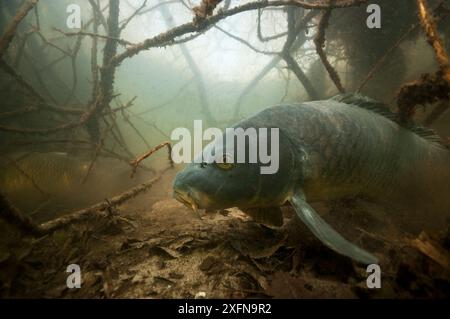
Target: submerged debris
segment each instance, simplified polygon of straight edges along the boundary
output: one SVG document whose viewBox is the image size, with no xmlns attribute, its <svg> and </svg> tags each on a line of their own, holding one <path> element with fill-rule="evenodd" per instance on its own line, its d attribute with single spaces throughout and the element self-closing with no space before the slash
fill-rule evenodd
<svg viewBox="0 0 450 319">
<path fill-rule="evenodd" d="M 415 248 L 401 245 L 407 242 L 407 234 L 397 233 L 393 227 L 386 227 L 387 220 L 379 221 L 376 216 L 382 208 L 361 199 L 314 207 L 323 215 L 337 223 L 337 227 L 345 230 L 348 238 L 359 238 L 362 243 L 372 242 L 375 235 L 384 243 L 373 247 L 381 258 L 382 289 L 368 289 L 366 285 L 367 273 L 365 268 L 321 245 L 297 219 L 290 207 L 283 207 L 285 222 L 284 227 L 272 229 L 256 224 L 238 209 L 230 209 L 226 217 L 218 212 L 207 213 L 201 221 L 195 218 L 186 207 L 172 199 L 161 197 L 146 197 L 146 207 L 143 211 L 139 197 L 120 206 L 118 215 L 132 222 L 137 227 L 131 227 L 128 222 L 111 223 L 108 219 L 91 218 L 38 240 L 21 242 L 21 249 L 16 248 L 0 256 L 1 297 L 45 297 L 164 298 L 220 298 L 243 297 L 284 298 L 339 298 L 412 297 L 431 298 L 448 296 L 450 292 L 450 273 L 429 253 L 425 255 Z M 71 290 L 65 286 L 66 275 L 65 268 L 72 263 L 78 263 L 82 270 L 83 284 L 81 289 Z M 435 243 L 443 253 L 450 254 L 445 242 L 447 234 L 442 234 Z M 345 223 L 338 221 L 337 216 L 354 216 Z M 370 224 L 363 217 L 372 218 Z M 44 258 L 52 253 L 53 259 Z"/>
</svg>

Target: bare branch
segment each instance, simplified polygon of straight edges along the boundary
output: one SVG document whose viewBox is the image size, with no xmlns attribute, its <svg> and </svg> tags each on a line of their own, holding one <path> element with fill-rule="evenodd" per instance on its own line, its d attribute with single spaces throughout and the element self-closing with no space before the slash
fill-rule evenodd
<svg viewBox="0 0 450 319">
<path fill-rule="evenodd" d="M 160 175 L 147 182 L 139 185 L 119 195 L 92 206 L 66 215 L 40 225 L 38 229 L 44 234 L 51 233 L 57 230 L 77 222 L 83 221 L 87 218 L 94 216 L 106 217 L 108 215 L 103 212 L 112 206 L 118 206 L 144 192 L 151 188 L 153 185 L 161 179 L 161 175 Z"/>
<path fill-rule="evenodd" d="M 426 0 L 417 0 L 417 4 L 419 11 L 419 16 L 422 26 L 427 34 L 428 41 L 433 48 L 435 52 L 436 58 L 441 70 L 443 78 L 450 84 L 450 61 L 438 33 L 435 22 L 433 16 L 429 12 L 427 5 Z"/>
<path fill-rule="evenodd" d="M 174 163 L 171 156 L 172 150 L 172 146 L 170 142 L 163 142 L 137 158 L 131 162 L 129 163 L 133 166 L 133 170 L 131 176 L 132 177 L 133 177 L 140 163 L 144 160 L 152 155 L 156 152 L 164 147 L 167 147 L 168 153 L 168 158 L 170 163 L 170 167 L 174 167 Z"/>
<path fill-rule="evenodd" d="M 411 26 L 392 46 L 374 65 L 365 78 L 362 82 L 360 86 L 357 91 L 360 92 L 366 85 L 374 75 L 383 65 L 387 60 L 387 59 L 400 45 L 404 41 L 415 31 L 417 30 L 420 25 L 420 22 Z M 436 5 L 433 9 L 433 13 L 436 19 L 441 17 L 449 13 L 447 10 L 441 10 L 444 8 L 442 0 L 440 3 Z"/>
<path fill-rule="evenodd" d="M 31 234 L 35 236 L 43 235 L 42 229 L 36 224 L 32 220 L 32 219 L 25 215 L 8 200 L 4 194 L 0 192 L 0 217 L 9 223 L 15 226 L 22 231 L 27 234 Z"/>
<path fill-rule="evenodd" d="M 427 35 L 428 41 L 435 51 L 436 58 L 440 68 L 436 74 L 423 74 L 419 80 L 408 83 L 402 86 L 397 96 L 398 111 L 400 119 L 405 122 L 409 122 L 414 115 L 416 105 L 436 102 L 440 100 L 447 102 L 440 105 L 431 113 L 425 121 L 429 126 L 442 115 L 448 106 L 447 105 L 450 98 L 450 63 L 449 58 L 439 37 L 434 19 L 428 10 L 427 5 L 425 0 L 417 0 L 417 4 L 419 13 L 419 18 L 422 26 Z M 442 6 L 437 7 L 442 9 Z"/>
<path fill-rule="evenodd" d="M 283 54 L 284 61 L 285 60 L 288 67 L 296 76 L 297 78 L 302 84 L 310 98 L 310 99 L 315 100 L 319 98 L 319 96 L 316 90 L 306 75 L 292 56 L 288 53 L 284 55 Z"/>
<path fill-rule="evenodd" d="M 11 23 L 7 26 L 5 31 L 3 35 L 0 39 L 0 58 L 2 58 L 9 46 L 16 34 L 17 29 L 19 25 L 22 21 L 34 7 L 35 7 L 39 0 L 32 0 L 24 3 L 24 4 L 16 15 Z"/>
<path fill-rule="evenodd" d="M 323 12 L 318 28 L 317 34 L 314 40 L 316 46 L 316 50 L 331 79 L 341 94 L 345 92 L 344 86 L 343 88 L 340 78 L 338 74 L 334 68 L 328 60 L 324 51 L 325 41 L 325 29 L 327 28 L 332 11 L 330 7 Z M 332 0 L 329 1 L 332 2 Z"/>
<path fill-rule="evenodd" d="M 165 5 L 179 3 L 181 2 L 183 5 L 183 2 L 179 0 L 169 0 L 167 1 L 161 2 L 153 6 L 139 12 L 138 15 L 143 15 L 160 7 Z"/>
<path fill-rule="evenodd" d="M 232 34 L 218 26 L 213 26 L 217 29 L 229 37 L 243 44 L 251 49 L 256 52 L 261 54 L 270 55 L 275 55 L 281 53 L 279 52 L 271 51 L 267 51 L 261 50 L 255 47 L 247 41 L 246 41 L 243 39 Z"/>
<path fill-rule="evenodd" d="M 269 36 L 263 36 L 261 29 L 261 19 L 263 10 L 261 9 L 258 10 L 257 27 L 257 33 L 258 39 L 262 42 L 269 42 L 269 41 L 284 37 L 285 36 L 289 33 L 285 32 Z"/>
<path fill-rule="evenodd" d="M 18 84 L 24 88 L 34 97 L 40 102 L 44 102 L 46 100 L 33 88 L 34 87 L 30 84 L 20 75 L 11 67 L 1 58 L 0 59 L 0 68 L 1 68 L 8 74 L 16 80 Z"/>
<path fill-rule="evenodd" d="M 133 18 L 137 15 L 146 7 L 147 3 L 148 0 L 144 0 L 143 4 L 138 8 L 135 10 L 133 14 L 128 17 L 121 25 L 120 28 L 121 31 L 125 29 L 130 22 L 131 22 Z"/>
<path fill-rule="evenodd" d="M 100 8 L 99 4 L 94 1 L 96 0 L 88 0 L 95 13 L 96 18 L 98 18 L 106 31 L 107 33 L 108 31 L 108 25 L 106 20 L 102 12 L 106 7 L 103 9 Z"/>
<path fill-rule="evenodd" d="M 296 26 L 295 16 L 295 12 L 294 7 L 289 7 L 287 12 L 288 28 L 288 35 L 284 46 L 281 55 L 289 67 L 294 73 L 298 79 L 302 84 L 308 94 L 310 98 L 314 100 L 318 98 L 318 94 L 312 84 L 307 77 L 301 68 L 292 56 L 290 52 L 291 48 L 299 33 L 299 30 L 305 28 L 307 22 L 310 18 L 309 19 L 308 14 L 299 25 L 300 26 Z M 304 32 L 301 36 L 305 37 Z"/>
<path fill-rule="evenodd" d="M 171 29 L 152 38 L 150 38 L 128 49 L 124 52 L 114 57 L 111 61 L 111 65 L 119 65 L 124 60 L 137 54 L 144 50 L 147 50 L 153 47 L 160 47 L 174 44 L 174 42 L 177 38 L 187 34 L 201 32 L 223 19 L 240 13 L 267 7 L 277 7 L 289 5 L 301 7 L 308 9 L 317 9 L 342 8 L 360 5 L 366 2 L 366 0 L 346 0 L 336 1 L 332 4 L 320 2 L 316 2 L 312 3 L 298 0 L 261 0 L 263 1 L 252 2 L 232 8 L 228 10 L 219 12 L 206 18 L 200 23 L 189 22 Z"/>
<path fill-rule="evenodd" d="M 407 37 L 418 28 L 418 24 L 414 25 L 402 35 L 400 39 L 377 61 L 364 79 L 361 84 L 357 91 L 357 92 L 361 92 L 369 81 L 382 66 L 387 60 L 391 55 L 400 45 Z"/>
<path fill-rule="evenodd" d="M 187 63 L 193 75 L 194 81 L 197 87 L 198 95 L 200 102 L 200 106 L 203 113 L 205 117 L 207 122 L 211 125 L 216 125 L 216 120 L 212 114 L 210 108 L 209 104 L 202 72 L 194 58 L 188 49 L 184 44 L 180 44 L 179 47 L 183 56 Z M 172 28 L 174 25 L 174 21 L 171 13 L 168 7 L 163 6 L 160 7 L 160 11 L 166 23 L 167 27 Z"/>
<path fill-rule="evenodd" d="M 239 110 L 243 100 L 270 71 L 279 63 L 282 58 L 281 55 L 274 57 L 261 71 L 251 82 L 247 85 L 239 96 L 234 106 L 233 118 L 237 119 L 239 114 Z M 296 50 L 302 46 L 306 40 L 305 36 L 299 37 L 286 39 L 283 50 L 290 50 L 291 53 Z M 299 21 L 294 33 L 299 34 L 302 30 L 306 28 L 308 23 L 318 14 L 318 11 L 310 10 L 301 21 Z"/>
<path fill-rule="evenodd" d="M 197 6 L 192 9 L 195 14 L 194 21 L 195 24 L 201 23 L 205 19 L 213 14 L 213 12 L 217 6 L 223 0 L 202 0 L 202 1 L 199 6 Z"/>
<path fill-rule="evenodd" d="M 119 0 L 110 0 L 109 3 L 108 32 L 108 38 L 105 45 L 103 53 L 103 66 L 100 71 L 100 80 L 98 88 L 98 93 L 93 103 L 91 112 L 92 116 L 87 121 L 87 128 L 92 140 L 96 142 L 100 139 L 99 117 L 105 108 L 108 107 L 113 97 L 113 91 L 116 67 L 111 62 L 111 61 L 117 52 L 117 41 L 114 39 L 119 37 L 120 33 L 119 24 L 119 8 L 120 4 Z"/>
<path fill-rule="evenodd" d="M 54 29 L 54 30 L 69 37 L 78 36 L 88 36 L 94 38 L 99 38 L 103 39 L 116 41 L 118 43 L 123 46 L 132 46 L 136 44 L 133 44 L 133 43 L 123 39 L 110 37 L 111 36 L 104 35 L 88 32 L 79 31 L 77 32 L 65 32 L 62 30 L 55 28 Z"/>
</svg>

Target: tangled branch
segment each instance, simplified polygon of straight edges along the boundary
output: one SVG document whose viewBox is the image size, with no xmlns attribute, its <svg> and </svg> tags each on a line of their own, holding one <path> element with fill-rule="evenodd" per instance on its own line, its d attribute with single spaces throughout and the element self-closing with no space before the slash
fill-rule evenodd
<svg viewBox="0 0 450 319">
<path fill-rule="evenodd" d="M 287 14 L 288 24 L 288 29 L 287 33 L 288 35 L 281 54 L 280 54 L 285 61 L 289 69 L 295 74 L 297 78 L 302 84 L 311 99 L 313 100 L 318 98 L 318 94 L 314 87 L 305 74 L 295 59 L 291 56 L 291 49 L 300 32 L 306 29 L 306 25 L 311 19 L 314 15 L 314 11 L 310 11 L 296 27 L 295 22 L 295 13 L 290 7 Z M 303 34 L 303 38 L 305 38 L 304 33 Z"/>
<path fill-rule="evenodd" d="M 328 59 L 324 51 L 325 41 L 325 31 L 328 25 L 330 17 L 332 12 L 331 8 L 327 8 L 323 13 L 320 22 L 319 22 L 317 34 L 314 40 L 315 46 L 316 46 L 316 50 L 331 79 L 341 94 L 345 92 L 344 86 L 343 87 L 339 76 L 337 72 L 328 60 Z"/>
<path fill-rule="evenodd" d="M 442 73 L 442 77 L 450 84 L 450 61 L 448 56 L 445 50 L 439 35 L 437 31 L 436 24 L 433 17 L 429 12 L 427 7 L 426 0 L 417 0 L 417 5 L 419 9 L 419 16 L 421 24 L 427 36 L 428 41 L 435 51 L 436 59 L 440 67 Z"/>
<path fill-rule="evenodd" d="M 429 43 L 435 51 L 436 59 L 439 65 L 439 71 L 435 74 L 423 74 L 420 80 L 403 85 L 397 96 L 397 101 L 399 112 L 399 116 L 402 121 L 407 122 L 411 120 L 414 115 L 416 105 L 431 103 L 441 100 L 450 101 L 450 63 L 449 58 L 445 50 L 436 28 L 436 24 L 433 17 L 429 12 L 427 5 L 426 0 L 417 0 L 418 11 L 420 23 L 426 34 Z M 435 109 L 426 120 L 427 125 L 431 125 L 447 108 L 446 103 Z"/>
<path fill-rule="evenodd" d="M 208 29 L 209 27 L 226 18 L 244 12 L 270 7 L 296 6 L 308 9 L 319 9 L 342 8 L 361 5 L 367 0 L 348 0 L 334 1 L 332 4 L 319 1 L 313 3 L 299 0 L 263 0 L 249 3 L 235 7 L 225 11 L 220 11 L 212 15 L 205 18 L 200 22 L 196 21 L 189 22 L 171 29 L 152 38 L 147 39 L 129 48 L 124 52 L 117 55 L 111 60 L 111 65 L 116 66 L 120 64 L 126 59 L 134 56 L 142 51 L 147 50 L 153 47 L 160 47 L 172 45 L 176 39 L 185 35 L 193 33 L 200 33 Z"/>
<path fill-rule="evenodd" d="M 39 0 L 32 0 L 30 1 L 26 1 L 14 18 L 12 22 L 8 25 L 3 35 L 0 39 L 0 58 L 2 58 L 16 34 L 17 29 L 19 25 L 22 21 L 34 7 L 35 7 Z"/>
<path fill-rule="evenodd" d="M 152 155 L 156 152 L 164 147 L 167 147 L 168 153 L 168 158 L 170 163 L 170 167 L 173 167 L 174 163 L 171 155 L 172 151 L 172 146 L 170 142 L 163 142 L 137 158 L 131 162 L 129 163 L 132 165 L 133 169 L 131 175 L 132 178 L 136 172 L 137 168 L 138 168 L 140 163 L 144 160 Z"/>
</svg>

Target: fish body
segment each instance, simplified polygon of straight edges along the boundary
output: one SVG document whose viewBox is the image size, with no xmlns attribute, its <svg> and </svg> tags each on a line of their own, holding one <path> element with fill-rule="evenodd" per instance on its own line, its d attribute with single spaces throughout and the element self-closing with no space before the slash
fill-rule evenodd
<svg viewBox="0 0 450 319">
<path fill-rule="evenodd" d="M 114 159 L 98 158 L 88 173 L 93 159 L 80 157 L 60 152 L 34 152 L 19 154 L 3 154 L 0 160 L 0 188 L 17 207 L 26 212 L 32 211 L 45 201 L 50 200 L 49 205 L 46 206 L 46 211 L 57 211 L 80 208 L 118 194 L 144 180 L 139 173 L 134 180 L 130 178 L 131 168 L 126 164 Z"/>
<path fill-rule="evenodd" d="M 51 152 L 49 153 L 40 153 L 18 154 L 5 158 L 0 169 L 0 184 L 7 193 L 28 192 L 33 188 L 37 188 L 33 185 L 33 182 L 45 192 L 59 194 L 72 192 L 81 184 L 85 174 L 87 174 L 89 163 L 70 156 L 65 153 Z"/>
<path fill-rule="evenodd" d="M 380 200 L 403 192 L 414 179 L 424 181 L 433 177 L 433 181 L 442 180 L 444 176 L 448 176 L 448 169 L 444 172 L 437 167 L 448 168 L 450 161 L 450 151 L 428 130 L 423 129 L 424 137 L 383 115 L 360 106 L 333 100 L 326 100 L 293 105 L 283 105 L 270 108 L 257 115 L 246 124 L 262 126 L 279 127 L 290 142 L 292 152 L 296 161 L 295 166 L 301 170 L 297 174 L 298 180 L 296 184 L 301 186 L 309 201 L 331 200 L 358 194 L 363 194 Z M 280 149 L 281 153 L 290 150 Z"/>
<path fill-rule="evenodd" d="M 262 216 L 259 212 L 261 207 L 267 207 L 275 215 L 276 208 L 289 200 L 300 218 L 321 241 L 329 247 L 358 261 L 369 264 L 378 261 L 374 256 L 350 243 L 335 231 L 309 206 L 308 202 L 337 199 L 358 195 L 365 195 L 380 201 L 390 201 L 398 199 L 413 188 L 429 200 L 440 200 L 429 188 L 438 180 L 442 188 L 450 190 L 450 152 L 430 130 L 412 125 L 401 125 L 387 108 L 375 101 L 358 95 L 346 94 L 327 100 L 274 106 L 264 110 L 256 115 L 235 125 L 242 128 L 279 128 L 279 170 L 274 175 L 259 174 L 260 163 L 235 163 L 223 170 L 223 164 L 191 164 L 178 174 L 174 182 L 174 196 L 181 201 L 200 208 L 218 208 L 239 207 L 257 220 Z M 262 219 L 270 220 L 266 213 Z M 213 145 L 218 149 L 224 145 Z"/>
</svg>

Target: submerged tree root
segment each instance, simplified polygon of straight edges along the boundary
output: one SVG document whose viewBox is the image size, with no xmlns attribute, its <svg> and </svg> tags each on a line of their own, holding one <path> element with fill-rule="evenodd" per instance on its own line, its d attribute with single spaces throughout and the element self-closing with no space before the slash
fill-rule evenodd
<svg viewBox="0 0 450 319">
<path fill-rule="evenodd" d="M 426 0 L 417 0 L 417 4 L 419 13 L 419 19 L 427 37 L 428 42 L 435 52 L 436 60 L 439 66 L 439 71 L 435 74 L 423 74 L 420 80 L 405 84 L 400 90 L 397 97 L 399 111 L 399 115 L 402 121 L 407 122 L 411 120 L 414 115 L 416 105 L 436 102 L 441 100 L 450 101 L 450 60 L 445 50 L 437 30 L 434 18 L 429 12 L 427 5 Z M 426 121 L 426 125 L 430 125 L 442 114 L 443 114 L 447 107 L 440 105 Z"/>
<path fill-rule="evenodd" d="M 43 234 L 42 230 L 39 226 L 35 224 L 33 220 L 29 217 L 20 212 L 19 209 L 14 206 L 6 197 L 3 193 L 0 193 L 0 217 L 9 223 L 15 226 L 19 229 L 25 233 L 30 234 L 34 236 L 39 236 Z"/>
<path fill-rule="evenodd" d="M 8 200 L 4 195 L 0 193 L 0 217 L 11 224 L 16 226 L 20 230 L 26 234 L 37 237 L 52 233 L 57 230 L 70 225 L 74 223 L 82 221 L 93 216 L 104 217 L 108 216 L 108 211 L 113 207 L 118 206 L 146 191 L 152 187 L 156 183 L 161 180 L 162 175 L 173 167 L 168 167 L 161 172 L 158 176 L 149 181 L 132 188 L 121 194 L 86 208 L 67 214 L 66 215 L 39 225 L 35 223 L 32 219 L 21 212 L 11 203 Z"/>
<path fill-rule="evenodd" d="M 119 195 L 87 208 L 71 213 L 67 215 L 45 223 L 40 225 L 39 227 L 45 234 L 53 232 L 56 230 L 71 224 L 85 219 L 96 215 L 100 217 L 105 217 L 108 215 L 107 210 L 112 207 L 120 205 L 152 187 L 153 185 L 161 179 L 161 176 L 158 176 L 148 182 L 139 185 Z"/>
<path fill-rule="evenodd" d="M 409 121 L 414 115 L 416 105 L 421 105 L 429 103 L 433 103 L 442 100 L 450 100 L 450 85 L 442 76 L 439 72 L 435 75 L 425 74 L 417 81 L 405 84 L 400 90 L 397 97 L 399 113 L 400 118 L 405 122 Z M 425 121 L 430 125 L 439 117 L 434 115 L 433 120 L 429 119 Z"/>
</svg>

